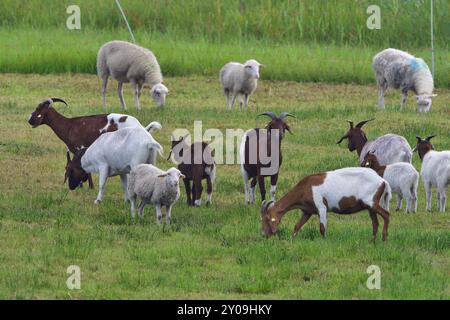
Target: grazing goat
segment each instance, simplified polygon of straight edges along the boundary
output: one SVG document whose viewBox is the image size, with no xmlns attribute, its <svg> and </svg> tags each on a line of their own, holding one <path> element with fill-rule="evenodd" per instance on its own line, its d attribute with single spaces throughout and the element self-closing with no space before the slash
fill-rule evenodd
<svg viewBox="0 0 450 320">
<path fill-rule="evenodd" d="M 172 150 L 169 156 L 169 160 L 172 153 L 175 155 L 175 161 L 179 163 L 178 168 L 184 176 L 183 178 L 187 199 L 187 204 L 190 205 L 201 206 L 202 180 L 206 178 L 207 186 L 207 192 L 208 196 L 206 204 L 208 205 L 212 204 L 212 199 L 213 185 L 215 178 L 216 166 L 214 160 L 214 150 L 205 142 L 198 142 L 188 145 L 185 140 L 187 136 L 176 139 L 172 136 Z M 193 182 L 191 190 L 191 181 Z"/>
<path fill-rule="evenodd" d="M 168 90 L 166 86 L 162 84 L 163 79 L 159 65 L 155 56 L 150 50 L 125 41 L 111 41 L 104 44 L 99 50 L 97 57 L 97 72 L 99 77 L 102 81 L 102 98 L 104 111 L 106 111 L 106 89 L 109 76 L 118 81 L 118 94 L 123 110 L 126 106 L 122 90 L 123 83 L 131 83 L 134 90 L 134 97 L 136 108 L 140 110 L 140 97 L 142 88 L 144 84 L 150 85 L 150 94 L 158 107 L 164 106 L 166 97 Z"/>
<path fill-rule="evenodd" d="M 430 141 L 434 136 L 430 136 L 425 139 L 417 136 L 417 144 L 414 150 L 418 152 L 420 159 L 422 160 L 421 175 L 423 179 L 426 193 L 426 210 L 431 211 L 432 207 L 431 203 L 432 191 L 432 187 L 437 187 L 437 207 L 440 212 L 445 212 L 446 200 L 446 189 L 450 182 L 450 151 L 434 151 L 434 148 Z"/>
<path fill-rule="evenodd" d="M 363 121 L 354 126 L 352 121 L 348 120 L 350 127 L 348 131 L 336 144 L 340 144 L 344 139 L 348 139 L 348 148 L 350 152 L 356 150 L 359 157 L 359 165 L 364 167 L 364 158 L 369 151 L 374 152 L 378 159 L 380 165 L 386 165 L 398 162 L 404 162 L 411 163 L 412 159 L 412 151 L 410 145 L 404 137 L 393 134 L 387 134 L 369 142 L 366 135 L 362 128 L 367 122 L 374 120 L 374 119 Z"/>
<path fill-rule="evenodd" d="M 419 174 L 415 168 L 410 163 L 400 162 L 384 166 L 380 165 L 375 154 L 371 152 L 366 154 L 364 161 L 366 166 L 372 169 L 388 182 L 391 188 L 392 192 L 397 194 L 397 204 L 396 211 L 400 210 L 402 207 L 402 198 L 405 198 L 407 204 L 406 209 L 406 213 L 417 212 L 417 191 L 419 176 Z"/>
<path fill-rule="evenodd" d="M 74 153 L 83 147 L 87 148 L 102 134 L 106 132 L 110 132 L 127 127 L 142 127 L 141 123 L 135 118 L 129 115 L 112 113 L 68 118 L 57 112 L 53 106 L 55 102 L 61 102 L 67 105 L 64 100 L 57 98 L 49 98 L 40 103 L 28 119 L 28 123 L 34 128 L 44 124 L 48 125 L 54 132 L 66 145 L 69 151 Z M 152 122 L 146 128 L 146 130 L 157 129 L 161 129 L 161 125 L 157 122 Z M 89 174 L 89 187 L 93 187 L 91 176 Z"/>
<path fill-rule="evenodd" d="M 69 182 L 69 190 L 75 190 L 82 182 L 87 180 L 87 175 L 94 172 L 99 174 L 99 192 L 95 201 L 96 205 L 102 201 L 104 194 L 105 184 L 108 177 L 120 175 L 122 185 L 127 201 L 127 175 L 136 165 L 144 163 L 148 163 L 155 164 L 157 150 L 162 157 L 162 147 L 151 135 L 148 131 L 141 127 L 131 127 L 103 134 L 88 148 L 83 148 L 77 151 L 72 160 L 68 157 L 68 162 L 66 166 L 66 178 Z"/>
<path fill-rule="evenodd" d="M 146 204 L 152 204 L 156 206 L 157 220 L 157 224 L 160 225 L 162 217 L 161 206 L 166 206 L 166 223 L 170 225 L 171 219 L 171 210 L 174 203 L 178 200 L 180 195 L 179 184 L 180 177 L 184 178 L 184 176 L 177 168 L 171 168 L 166 171 L 164 171 L 150 164 L 140 164 L 132 169 L 128 178 L 128 197 L 131 203 L 131 214 L 133 221 L 135 217 L 135 205 L 138 196 L 141 200 L 141 203 L 138 210 L 139 218 L 143 219 L 143 209 Z"/>
<path fill-rule="evenodd" d="M 346 214 L 355 213 L 367 209 L 372 220 L 373 228 L 373 240 L 377 238 L 378 226 L 377 214 L 383 218 L 384 222 L 382 236 L 383 241 L 387 239 L 389 219 L 389 213 L 386 209 L 386 204 L 390 201 L 391 191 L 388 183 L 371 169 L 357 167 L 355 168 L 345 168 L 327 172 L 310 175 L 302 179 L 299 183 L 277 202 L 271 201 L 263 202 L 261 209 L 262 232 L 263 236 L 272 236 L 277 230 L 278 226 L 286 212 L 298 208 L 304 213 L 295 227 L 293 235 L 295 237 L 303 226 L 313 214 L 318 214 L 320 219 L 320 234 L 325 237 L 327 222 L 327 212 L 334 212 L 340 214 Z"/>
<path fill-rule="evenodd" d="M 382 51 L 374 56 L 372 65 L 379 88 L 379 104 L 380 108 L 384 109 L 384 96 L 386 91 L 389 87 L 402 90 L 401 111 L 406 102 L 409 90 L 413 91 L 416 95 L 416 100 L 419 112 L 429 112 L 432 102 L 432 97 L 436 96 L 433 92 L 434 86 L 433 77 L 427 65 L 423 59 L 417 58 L 406 52 L 399 50 L 390 48 Z"/>
<path fill-rule="evenodd" d="M 289 125 L 284 121 L 287 116 L 296 117 L 284 111 L 278 116 L 272 112 L 266 112 L 259 115 L 264 115 L 269 116 L 271 120 L 264 129 L 257 128 L 249 130 L 245 133 L 241 142 L 240 149 L 241 173 L 244 181 L 246 205 L 255 203 L 255 193 L 256 183 L 259 183 L 261 197 L 261 201 L 265 200 L 266 191 L 264 178 L 270 176 L 271 183 L 270 192 L 271 201 L 275 199 L 276 186 L 279 173 L 279 169 L 282 163 L 281 142 L 286 131 L 292 134 Z M 250 177 L 252 179 L 250 187 L 249 182 Z"/>
</svg>

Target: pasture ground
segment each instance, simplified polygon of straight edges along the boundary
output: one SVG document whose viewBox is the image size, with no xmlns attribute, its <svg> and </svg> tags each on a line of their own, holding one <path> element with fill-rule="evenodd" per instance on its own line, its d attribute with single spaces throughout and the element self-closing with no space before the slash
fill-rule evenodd
<svg viewBox="0 0 450 320">
<path fill-rule="evenodd" d="M 137 224 L 130 223 L 129 205 L 124 203 L 119 178 L 109 178 L 104 202 L 98 207 L 93 204 L 97 190 L 97 176 L 93 176 L 96 190 L 85 188 L 70 192 L 64 184 L 65 146 L 46 125 L 33 129 L 26 122 L 29 115 L 44 97 L 53 96 L 65 99 L 70 106 L 57 105 L 57 109 L 67 116 L 101 113 L 100 83 L 95 76 L 74 74 L 50 75 L 0 74 L 0 280 L 0 298 L 25 298 L 112 299 L 117 298 L 182 299 L 186 298 L 341 299 L 448 299 L 450 295 L 449 274 L 450 259 L 449 214 L 437 213 L 434 193 L 432 213 L 425 212 L 424 190 L 421 180 L 419 190 L 419 212 L 410 215 L 392 210 L 388 242 L 371 243 L 371 220 L 366 212 L 348 216 L 329 215 L 328 232 L 326 239 L 320 238 L 318 218 L 312 218 L 295 240 L 290 235 L 299 216 L 298 210 L 287 214 L 277 235 L 267 240 L 260 236 L 259 205 L 245 206 L 242 181 L 238 165 L 220 165 L 211 207 L 191 208 L 185 205 L 185 193 L 173 208 L 173 225 L 157 227 L 153 207 L 146 207 L 144 222 Z M 389 132 L 403 135 L 413 145 L 417 136 L 437 135 L 433 141 L 437 150 L 450 149 L 448 89 L 438 90 L 430 113 L 419 115 L 411 97 L 404 112 L 399 112 L 400 94 L 391 92 L 387 99 L 387 111 L 378 111 L 376 86 L 261 81 L 256 93 L 251 99 L 249 110 L 227 110 L 216 78 L 195 76 L 165 78 L 171 91 L 166 108 L 156 110 L 146 92 L 142 99 L 143 111 L 134 110 L 130 86 L 124 88 L 129 112 L 144 124 L 157 119 L 163 124 L 163 130 L 154 134 L 168 155 L 171 132 L 176 128 L 192 129 L 194 120 L 203 120 L 203 128 L 248 128 L 265 125 L 267 119 L 256 115 L 263 111 L 290 112 L 298 119 L 288 119 L 294 134 L 286 136 L 282 146 L 284 158 L 277 193 L 278 199 L 304 176 L 310 173 L 357 165 L 357 156 L 335 142 L 348 130 L 347 119 L 358 121 L 374 117 L 375 121 L 364 127 L 370 139 Z M 68 290 L 66 268 L 71 265 L 81 266 L 81 290 Z M 381 290 L 368 290 L 366 268 L 377 264 L 381 269 Z M 120 112 L 115 83 L 111 81 L 108 94 L 109 111 Z M 167 168 L 173 164 L 158 157 L 158 166 Z M 420 161 L 415 154 L 413 164 L 420 170 Z"/>
</svg>

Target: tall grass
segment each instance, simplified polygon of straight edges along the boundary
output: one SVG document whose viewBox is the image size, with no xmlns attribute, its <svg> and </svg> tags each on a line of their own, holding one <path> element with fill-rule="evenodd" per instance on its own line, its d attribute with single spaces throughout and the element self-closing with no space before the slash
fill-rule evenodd
<svg viewBox="0 0 450 320">
<path fill-rule="evenodd" d="M 361 45 L 407 47 L 424 47 L 429 45 L 429 20 L 430 0 L 207 0 L 155 0 L 149 1 L 121 0 L 122 5 L 134 29 L 139 33 L 143 31 L 182 36 L 188 38 L 201 36 L 209 41 L 235 40 L 244 38 L 267 39 L 276 42 L 302 43 L 307 42 L 317 42 L 336 45 Z M 31 1 L 1 0 L 0 5 L 0 27 L 31 27 L 35 29 L 54 27 L 64 27 L 67 18 L 66 7 L 74 3 L 72 0 L 35 0 Z M 114 0 L 79 0 L 75 2 L 81 9 L 83 28 L 115 30 L 124 27 L 122 19 L 116 6 Z M 450 40 L 450 0 L 435 0 L 436 39 L 438 46 L 447 46 Z M 367 6 L 376 4 L 381 8 L 381 30 L 369 30 L 366 25 L 367 17 Z"/>
</svg>

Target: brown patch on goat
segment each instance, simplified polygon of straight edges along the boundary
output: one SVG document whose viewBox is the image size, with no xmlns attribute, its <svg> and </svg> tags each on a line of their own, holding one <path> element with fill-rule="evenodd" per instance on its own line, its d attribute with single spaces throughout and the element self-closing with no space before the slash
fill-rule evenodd
<svg viewBox="0 0 450 320">
<path fill-rule="evenodd" d="M 424 157 L 429 151 L 434 150 L 434 148 L 432 144 L 429 141 L 423 140 L 417 143 L 417 145 L 416 149 L 417 149 L 420 158 L 422 161 Z"/>
<path fill-rule="evenodd" d="M 338 204 L 339 204 L 339 208 L 333 208 L 333 212 L 340 214 L 349 214 L 358 212 L 363 210 L 367 208 L 367 204 L 366 206 L 361 200 L 356 199 L 356 197 L 352 196 L 348 197 L 345 197 L 341 198 Z"/>
<path fill-rule="evenodd" d="M 111 119 L 108 126 L 106 130 L 106 132 L 112 132 L 118 130 L 118 126 L 115 122 L 114 119 Z"/>
<path fill-rule="evenodd" d="M 128 116 L 124 116 L 120 117 L 118 121 L 120 122 L 118 123 L 125 122 L 127 120 Z"/>
<path fill-rule="evenodd" d="M 385 172 L 386 166 L 381 166 L 379 163 L 377 158 L 374 153 L 368 152 L 365 157 L 364 160 L 364 166 L 372 169 L 377 172 L 377 174 L 381 177 L 383 177 Z"/>
</svg>

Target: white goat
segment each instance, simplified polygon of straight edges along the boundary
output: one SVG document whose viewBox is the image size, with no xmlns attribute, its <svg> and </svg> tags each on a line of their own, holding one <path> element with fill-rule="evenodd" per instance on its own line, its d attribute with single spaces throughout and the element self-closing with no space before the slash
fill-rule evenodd
<svg viewBox="0 0 450 320">
<path fill-rule="evenodd" d="M 434 136 L 430 136 L 424 139 L 417 137 L 417 144 L 413 151 L 418 151 L 419 156 L 422 161 L 421 173 L 424 183 L 426 194 L 426 210 L 431 211 L 432 207 L 431 203 L 432 191 L 432 187 L 437 187 L 437 207 L 440 212 L 445 212 L 446 202 L 446 189 L 450 182 L 450 151 L 434 151 L 434 148 L 430 141 Z"/>
<path fill-rule="evenodd" d="M 112 41 L 103 45 L 99 50 L 97 57 L 97 71 L 98 75 L 102 81 L 102 91 L 103 109 L 106 110 L 106 91 L 108 79 L 110 75 L 118 82 L 118 95 L 123 109 L 127 108 L 123 96 L 122 87 L 124 83 L 131 83 L 134 90 L 134 97 L 136 108 L 140 110 L 140 104 L 139 100 L 144 83 L 150 85 L 150 95 L 158 106 L 164 106 L 165 100 L 168 91 L 167 87 L 162 84 L 163 79 L 159 65 L 153 53 L 148 49 L 123 41 Z"/>
<path fill-rule="evenodd" d="M 161 223 L 162 214 L 161 210 L 161 206 L 166 206 L 166 223 L 170 225 L 171 219 L 171 209 L 173 205 L 179 198 L 180 194 L 179 183 L 179 179 L 185 177 L 177 168 L 171 168 L 166 171 L 161 170 L 153 165 L 147 164 L 140 164 L 132 169 L 129 175 L 128 186 L 128 198 L 131 203 L 131 214 L 133 221 L 135 217 L 135 207 L 137 196 L 142 200 L 138 210 L 139 217 L 142 218 L 144 206 L 149 203 L 155 205 L 158 225 Z"/>
<path fill-rule="evenodd" d="M 408 213 L 417 211 L 417 193 L 419 174 L 412 164 L 404 162 L 399 162 L 383 166 L 379 163 L 375 153 L 370 152 L 366 154 L 364 161 L 364 165 L 374 170 L 389 183 L 392 193 L 397 193 L 397 205 L 396 210 L 400 210 L 402 207 L 402 198 L 405 198 L 407 203 L 406 212 Z"/>
<path fill-rule="evenodd" d="M 261 208 L 262 234 L 269 237 L 275 233 L 282 218 L 286 212 L 298 208 L 304 213 L 295 227 L 293 236 L 297 235 L 300 230 L 313 214 L 318 214 L 320 218 L 320 235 L 325 236 L 327 221 L 327 212 L 331 211 L 340 214 L 346 214 L 355 213 L 367 209 L 372 220 L 373 228 L 373 240 L 376 239 L 378 228 L 377 214 L 381 216 L 384 220 L 382 239 L 386 240 L 388 231 L 389 213 L 386 209 L 391 197 L 391 189 L 388 182 L 376 174 L 371 168 L 345 168 L 316 174 L 305 177 L 292 189 L 278 201 L 264 201 Z"/>
<path fill-rule="evenodd" d="M 384 97 L 386 90 L 390 87 L 401 90 L 402 94 L 401 107 L 402 111 L 406 102 L 408 91 L 412 90 L 416 95 L 416 100 L 419 112 L 428 112 L 432 103 L 434 85 L 432 75 L 427 65 L 423 59 L 417 58 L 406 52 L 399 50 L 390 48 L 382 51 L 374 56 L 372 65 L 379 88 L 379 104 L 380 108 L 384 109 Z"/>
<path fill-rule="evenodd" d="M 162 156 L 162 147 L 151 135 L 148 131 L 141 127 L 136 127 L 132 128 L 125 128 L 112 132 L 103 133 L 89 148 L 83 148 L 77 151 L 72 160 L 66 165 L 66 177 L 69 181 L 69 187 L 71 191 L 79 186 L 81 182 L 86 181 L 89 173 L 99 173 L 99 192 L 95 201 L 96 205 L 102 201 L 104 194 L 105 184 L 108 177 L 119 175 L 125 195 L 125 200 L 127 200 L 127 175 L 133 167 L 143 163 L 155 163 L 156 159 L 156 150 Z"/>
<path fill-rule="evenodd" d="M 260 77 L 259 69 L 264 66 L 257 61 L 252 59 L 247 61 L 243 64 L 235 62 L 231 62 L 224 65 L 220 71 L 220 79 L 223 92 L 226 98 L 226 102 L 229 109 L 231 109 L 234 105 L 236 97 L 239 98 L 241 108 L 243 104 L 247 109 L 249 97 L 257 88 L 257 82 Z M 230 102 L 230 92 L 232 97 Z"/>
</svg>

